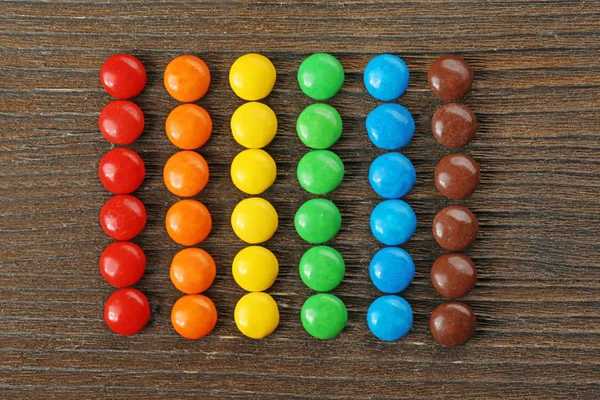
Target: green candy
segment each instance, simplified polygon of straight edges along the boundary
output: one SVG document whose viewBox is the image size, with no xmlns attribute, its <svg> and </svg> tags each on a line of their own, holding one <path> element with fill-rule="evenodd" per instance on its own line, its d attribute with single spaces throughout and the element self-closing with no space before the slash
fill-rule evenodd
<svg viewBox="0 0 600 400">
<path fill-rule="evenodd" d="M 321 293 L 309 297 L 304 304 L 301 310 L 301 321 L 304 328 L 309 334 L 318 339 L 330 339 L 336 337 L 344 328 L 347 322 L 348 316 L 346 307 L 342 301 L 334 295 Z"/>
<path fill-rule="evenodd" d="M 328 246 L 316 246 L 306 251 L 302 257 L 299 264 L 299 271 L 302 281 L 311 289 L 320 292 L 325 292 L 333 290 L 342 282 L 345 272 L 345 264 L 343 258 L 339 252 L 333 248 Z"/>
<path fill-rule="evenodd" d="M 338 111 L 334 108 L 326 104 L 316 103 L 305 108 L 300 114 L 297 120 L 296 130 L 300 139 L 307 147 L 315 149 L 326 149 L 336 143 L 341 136 L 342 132 L 342 120 Z"/>
<path fill-rule="evenodd" d="M 342 65 L 336 58 L 329 54 L 325 53 L 315 53 L 304 60 L 300 66 L 298 73 L 298 80 L 301 90 L 308 96 L 317 100 L 325 100 L 334 96 L 342 87 L 344 80 L 344 71 Z"/>
<path fill-rule="evenodd" d="M 307 192 L 318 195 L 326 194 L 332 191 L 338 187 L 342 181 L 344 176 L 344 165 L 338 155 L 328 150 L 313 150 L 304 155 L 297 165 L 297 177 L 300 184 Z"/>
<path fill-rule="evenodd" d="M 306 241 L 314 244 L 318 244 L 326 242 L 333 238 L 337 233 L 341 226 L 341 216 L 339 211 L 335 204 L 326 199 L 317 198 L 306 201 L 296 212 L 294 222 L 297 233 Z"/>
</svg>

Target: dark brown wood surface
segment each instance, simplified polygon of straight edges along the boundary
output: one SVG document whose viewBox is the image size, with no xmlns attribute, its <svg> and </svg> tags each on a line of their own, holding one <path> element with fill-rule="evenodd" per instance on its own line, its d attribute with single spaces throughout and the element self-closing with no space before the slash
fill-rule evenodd
<svg viewBox="0 0 600 400">
<path fill-rule="evenodd" d="M 281 1 L 270 3 L 218 1 L 0 1 L 0 399 L 176 399 L 215 398 L 290 399 L 295 398 L 600 399 L 600 131 L 600 4 L 596 1 L 359 1 L 304 3 Z M 403 340 L 386 344 L 373 338 L 364 320 L 368 306 L 380 294 L 369 281 L 368 264 L 378 245 L 367 226 L 370 212 L 379 200 L 369 187 L 367 173 L 371 161 L 381 152 L 370 144 L 363 125 L 367 113 L 378 104 L 363 90 L 362 72 L 369 59 L 382 51 L 400 55 L 412 70 L 409 91 L 398 100 L 412 111 L 418 128 L 413 141 L 403 151 L 417 167 L 418 182 L 407 199 L 418 215 L 419 229 L 406 247 L 418 265 L 414 283 L 403 294 L 414 308 L 414 328 Z M 475 309 L 479 325 L 475 338 L 462 348 L 444 348 L 436 344 L 428 332 L 428 316 L 441 301 L 428 280 L 430 265 L 442 252 L 429 231 L 434 214 L 447 203 L 432 184 L 434 165 L 449 151 L 436 143 L 429 130 L 431 114 L 440 103 L 426 86 L 426 71 L 435 57 L 448 52 L 464 55 L 475 70 L 475 88 L 464 100 L 480 117 L 478 138 L 464 149 L 481 164 L 482 182 L 476 193 L 464 202 L 480 218 L 481 234 L 468 253 L 479 267 L 480 281 L 465 301 Z M 295 73 L 304 57 L 319 50 L 338 56 L 347 72 L 344 88 L 330 103 L 339 109 L 345 123 L 343 137 L 333 148 L 342 158 L 348 171 L 341 187 L 329 196 L 342 210 L 343 228 L 332 243 L 345 257 L 348 272 L 342 285 L 334 291 L 349 307 L 349 325 L 335 341 L 312 340 L 300 325 L 299 310 L 310 293 L 298 277 L 297 262 L 308 246 L 293 230 L 293 214 L 307 196 L 295 179 L 295 166 L 306 150 L 295 134 L 295 117 L 311 101 L 298 90 Z M 231 231 L 229 218 L 235 203 L 244 197 L 229 180 L 229 164 L 240 149 L 229 132 L 229 117 L 240 102 L 229 88 L 227 76 L 232 61 L 245 52 L 260 52 L 271 58 L 279 72 L 275 89 L 265 101 L 277 112 L 281 129 L 268 149 L 278 164 L 277 182 L 264 196 L 277 207 L 281 228 L 266 245 L 278 255 L 282 270 L 270 292 L 278 302 L 282 320 L 276 332 L 260 342 L 243 337 L 233 323 L 233 307 L 243 293 L 229 273 L 233 255 L 244 246 Z M 168 279 L 170 260 L 178 249 L 163 229 L 166 210 L 176 199 L 162 184 L 162 166 L 175 150 L 164 133 L 164 118 L 177 104 L 162 87 L 162 72 L 171 58 L 188 52 L 204 58 L 211 70 L 213 81 L 208 95 L 199 102 L 214 118 L 213 138 L 200 151 L 211 167 L 210 185 L 198 197 L 212 212 L 215 229 L 203 245 L 218 263 L 218 277 L 207 294 L 215 301 L 220 317 L 213 334 L 197 342 L 180 338 L 170 326 L 170 308 L 179 295 Z M 99 209 L 109 197 L 96 176 L 100 157 L 112 147 L 97 131 L 98 112 L 111 100 L 99 85 L 98 72 L 103 61 L 115 52 L 132 52 L 148 69 L 148 86 L 136 100 L 148 118 L 145 133 L 132 146 L 146 161 L 147 179 L 137 194 L 148 208 L 148 225 L 136 240 L 148 255 L 148 270 L 137 287 L 147 294 L 153 310 L 150 324 L 139 334 L 126 339 L 112 334 L 102 320 L 104 302 L 113 290 L 99 275 L 97 263 L 102 249 L 110 242 L 98 225 Z"/>
</svg>

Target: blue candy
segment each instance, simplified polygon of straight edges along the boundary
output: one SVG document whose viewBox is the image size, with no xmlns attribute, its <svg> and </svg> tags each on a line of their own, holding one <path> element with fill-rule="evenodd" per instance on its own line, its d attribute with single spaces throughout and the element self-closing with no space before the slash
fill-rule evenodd
<svg viewBox="0 0 600 400">
<path fill-rule="evenodd" d="M 395 99 L 402 95 L 407 89 L 409 84 L 409 71 L 404 61 L 399 57 L 389 54 L 382 54 L 375 57 L 367 64 L 364 74 L 364 85 L 368 92 L 375 98 L 382 101 L 390 101 Z"/>
<path fill-rule="evenodd" d="M 396 247 L 386 247 L 377 252 L 370 262 L 370 276 L 373 283 L 381 292 L 388 293 L 397 293 L 402 291 L 408 287 L 414 278 L 415 272 L 415 266 L 412 258 L 404 249 Z"/>
<path fill-rule="evenodd" d="M 416 230 L 417 222 L 416 215 L 410 206 L 405 202 L 401 200 L 385 200 L 377 205 L 372 211 L 370 219 L 370 224 L 371 230 L 376 239 L 389 246 L 395 246 L 403 244 L 410 239 Z"/>
<path fill-rule="evenodd" d="M 414 167 L 408 158 L 401 154 L 396 152 L 392 152 L 378 156 L 372 163 L 369 172 L 369 177 L 370 185 L 377 194 L 382 197 L 392 199 L 401 198 L 410 192 L 415 184 L 416 178 L 416 172 Z"/>
<path fill-rule="evenodd" d="M 366 121 L 366 127 L 370 140 L 378 147 L 388 150 L 394 150 L 406 146 L 412 138 L 415 130 L 415 124 L 413 118 L 408 110 L 404 107 L 395 103 L 387 103 L 377 107 L 368 114 Z"/>
<path fill-rule="evenodd" d="M 370 306 L 367 313 L 367 321 L 369 328 L 374 335 L 378 338 L 385 341 L 393 341 L 401 338 L 407 334 L 412 327 L 413 319 L 412 309 L 408 302 L 399 296 L 390 295 L 380 297 L 373 302 Z"/>
</svg>

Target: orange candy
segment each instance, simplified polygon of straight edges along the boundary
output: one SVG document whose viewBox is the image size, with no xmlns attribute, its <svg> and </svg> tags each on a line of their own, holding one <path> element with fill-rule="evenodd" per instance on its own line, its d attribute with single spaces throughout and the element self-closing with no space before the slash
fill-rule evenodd
<svg viewBox="0 0 600 400">
<path fill-rule="evenodd" d="M 172 60 L 167 66 L 164 73 L 164 84 L 167 91 L 172 97 L 181 102 L 193 102 L 204 96 L 208 90 L 210 83 L 210 73 L 208 68 L 204 61 L 197 57 L 190 55 L 183 55 Z"/>
<path fill-rule="evenodd" d="M 204 158 L 198 153 L 191 151 L 181 151 L 171 156 L 165 165 L 163 173 L 164 183 L 170 192 L 180 197 L 189 197 L 194 196 L 204 189 L 209 180 L 209 168 Z"/>
<path fill-rule="evenodd" d="M 206 291 L 212 284 L 216 275 L 216 266 L 214 260 L 205 250 L 197 248 L 186 248 L 177 253 L 173 259 L 170 270 L 170 278 L 175 287 L 182 292 L 188 294 L 197 294 Z"/>
<path fill-rule="evenodd" d="M 213 302 L 207 297 L 203 295 L 198 294 L 194 295 L 186 295 L 177 300 L 173 307 L 171 315 L 171 321 L 173 326 L 177 333 L 186 338 L 191 339 L 198 339 L 207 335 L 213 330 L 217 320 L 217 312 Z"/>
<path fill-rule="evenodd" d="M 167 213 L 166 220 L 166 228 L 169 235 L 173 241 L 185 246 L 193 246 L 203 241 L 208 235 L 212 228 L 212 223 L 211 216 L 207 208 L 200 202 L 195 200 L 188 199 L 181 200 L 171 206 Z"/>
<path fill-rule="evenodd" d="M 182 149 L 191 150 L 197 149 L 206 143 L 211 136 L 212 128 L 212 121 L 207 111 L 203 108 L 195 104 L 184 104 L 173 109 L 167 118 L 165 126 L 166 133 L 172 144 Z"/>
</svg>

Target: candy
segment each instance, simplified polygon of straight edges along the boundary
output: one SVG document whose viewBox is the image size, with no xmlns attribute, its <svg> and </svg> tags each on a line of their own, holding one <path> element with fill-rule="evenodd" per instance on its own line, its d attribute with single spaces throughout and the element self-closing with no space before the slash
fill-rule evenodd
<svg viewBox="0 0 600 400">
<path fill-rule="evenodd" d="M 298 81 L 301 89 L 305 95 L 317 100 L 325 100 L 334 96 L 342 87 L 344 80 L 344 71 L 342 65 L 334 56 L 324 53 L 315 53 L 304 60 L 301 64 L 298 71 Z"/>
<path fill-rule="evenodd" d="M 191 197 L 201 192 L 205 187 L 209 179 L 209 169 L 206 161 L 201 155 L 193 151 L 185 151 L 176 152 L 168 160 L 165 165 L 163 172 L 163 177 L 165 185 L 170 192 L 180 197 Z"/>
<path fill-rule="evenodd" d="M 170 277 L 171 281 L 176 288 L 182 292 L 188 294 L 198 294 L 207 290 L 213 284 L 216 274 L 216 266 L 214 261 L 210 254 L 204 250 L 199 248 L 187 248 L 178 252 L 173 258 L 170 269 Z"/>
<path fill-rule="evenodd" d="M 417 222 L 415 213 L 407 203 L 401 200 L 387 200 L 378 204 L 371 213 L 370 222 L 371 230 L 376 239 L 389 246 L 395 246 L 403 244 L 410 239 L 416 230 Z"/>
<path fill-rule="evenodd" d="M 394 294 L 404 290 L 409 286 L 413 279 L 415 274 L 415 266 L 410 254 L 401 248 L 395 247 L 387 247 L 378 251 L 372 259 L 370 265 L 370 276 L 373 283 L 381 292 Z"/>
<path fill-rule="evenodd" d="M 268 145 L 272 141 L 276 134 L 278 126 L 276 115 L 270 107 L 262 103 L 256 102 L 249 102 L 241 105 L 232 115 L 230 124 L 233 137 L 237 143 L 247 148 L 262 148 Z"/>
<path fill-rule="evenodd" d="M 261 339 L 271 334 L 277 327 L 279 323 L 279 310 L 276 302 L 269 294 L 261 292 L 253 292 L 245 295 L 240 299 L 236 305 L 234 312 L 234 319 L 237 327 L 241 333 L 248 337 L 255 339 Z"/>
<path fill-rule="evenodd" d="M 145 226 L 146 222 L 146 211 L 142 202 L 133 196 L 127 195 L 117 195 L 110 198 L 103 206 L 100 212 L 100 223 L 105 233 L 112 238 L 116 240 L 130 240 L 139 234 Z"/>
<path fill-rule="evenodd" d="M 430 276 L 432 284 L 440 295 L 450 298 L 458 298 L 467 295 L 475 285 L 477 280 L 477 270 L 475 265 L 469 257 L 463 254 L 457 253 L 451 253 L 440 256 L 435 262 L 432 267 Z"/>
<path fill-rule="evenodd" d="M 255 195 L 262 193 L 270 187 L 274 182 L 276 178 L 277 168 L 274 160 L 268 153 L 261 149 L 246 149 L 238 154 L 232 162 L 230 172 L 231 178 L 235 186 L 244 193 Z"/>
<path fill-rule="evenodd" d="M 143 89 L 146 83 L 146 71 L 141 62 L 135 57 L 129 54 L 115 54 L 107 59 L 103 64 L 100 70 L 100 80 L 103 87 L 111 96 L 118 98 L 125 99 L 137 96 Z"/>
<path fill-rule="evenodd" d="M 145 166 L 140 156 L 132 150 L 125 148 L 116 148 L 106 153 L 102 158 L 99 164 L 98 172 L 100 180 L 104 187 L 109 191 L 115 194 L 128 194 L 138 189 L 144 180 L 145 174 Z"/>
<path fill-rule="evenodd" d="M 189 150 L 194 150 L 204 145 L 210 137 L 212 132 L 212 121 L 207 111 L 203 108 L 195 104 L 182 104 L 171 111 L 166 120 L 165 127 L 166 133 L 172 144 L 182 149 Z"/>
<path fill-rule="evenodd" d="M 243 289 L 250 292 L 255 292 L 264 291 L 271 287 L 277 278 L 279 267 L 278 261 L 275 255 L 269 250 L 260 246 L 249 246 L 239 251 L 235 257 L 232 264 L 232 274 L 236 283 Z"/>
<path fill-rule="evenodd" d="M 212 228 L 212 221 L 211 216 L 208 210 L 201 202 L 195 200 L 188 199 L 181 200 L 171 206 L 168 211 L 166 217 L 166 226 L 167 232 L 173 241 L 185 246 L 193 246 L 205 240 Z"/>
<path fill-rule="evenodd" d="M 415 129 L 415 124 L 413 118 L 408 110 L 404 107 L 398 104 L 392 103 L 387 103 L 379 106 L 369 113 L 366 120 L 366 129 L 369 137 L 373 144 L 380 148 L 388 150 L 395 150 L 406 146 L 412 139 Z"/>
<path fill-rule="evenodd" d="M 480 181 L 480 168 L 476 161 L 466 154 L 450 154 L 441 159 L 435 169 L 434 180 L 436 186 L 442 195 L 451 199 L 464 199 L 471 195 L 476 189 Z"/>
<path fill-rule="evenodd" d="M 392 341 L 397 340 L 403 337 L 409 332 L 412 327 L 413 321 L 413 315 L 411 305 L 404 299 L 395 295 L 388 295 L 377 298 L 370 306 L 367 313 L 367 321 L 369 328 L 374 335 L 381 340 L 386 341 Z"/>
<path fill-rule="evenodd" d="M 445 208 L 439 211 L 434 218 L 432 227 L 433 235 L 438 244 L 449 251 L 459 251 L 464 249 L 473 243 L 478 235 L 479 227 L 478 221 L 474 214 L 466 207 L 453 205 Z"/>
<path fill-rule="evenodd" d="M 472 140 L 476 133 L 478 123 L 475 115 L 471 109 L 462 103 L 448 103 L 438 108 L 433 115 L 431 123 L 431 127 L 433 135 L 438 142 L 443 145 L 450 148 L 459 148 L 465 146 Z"/>
<path fill-rule="evenodd" d="M 306 147 L 316 149 L 326 149 L 336 143 L 341 136 L 342 132 L 342 120 L 337 110 L 329 105 L 317 103 L 310 105 L 303 110 L 298 117 L 296 125 L 296 130 L 299 137 Z"/>
<path fill-rule="evenodd" d="M 245 199 L 238 203 L 233 211 L 231 218 L 231 225 L 236 235 L 245 242 L 251 244 L 256 244 L 264 242 L 270 239 L 278 228 L 278 215 L 275 209 L 266 199 L 255 197 Z"/>
<path fill-rule="evenodd" d="M 391 101 L 396 99 L 400 96 L 407 90 L 409 83 L 409 71 L 404 61 L 399 57 L 389 54 L 382 54 L 373 58 L 367 65 L 364 72 L 364 83 L 365 87 L 371 96 L 382 101 Z"/>
<path fill-rule="evenodd" d="M 266 57 L 262 55 L 254 53 L 249 53 L 238 58 L 232 65 L 229 74 L 229 80 L 231 88 L 238 97 L 248 101 L 254 101 L 262 99 L 268 96 L 271 92 L 274 86 L 276 79 L 276 69 L 270 60 Z"/>
<path fill-rule="evenodd" d="M 338 155 L 328 150 L 313 150 L 304 155 L 299 162 L 297 168 L 297 177 L 300 184 L 307 192 L 319 195 L 326 194 L 334 190 L 341 184 L 344 174 L 344 165 Z"/>
<path fill-rule="evenodd" d="M 441 344 L 445 346 L 458 346 L 464 344 L 474 336 L 476 329 L 476 318 L 472 309 L 466 304 L 459 302 L 449 302 L 439 305 L 433 312 L 430 319 L 430 330 L 433 337 Z"/>
<path fill-rule="evenodd" d="M 141 248 L 134 243 L 125 241 L 115 242 L 105 248 L 100 258 L 99 265 L 101 274 L 108 283 L 119 288 L 123 288 L 134 285 L 141 279 L 144 273 L 146 265 L 146 257 Z"/>
<path fill-rule="evenodd" d="M 120 335 L 127 336 L 133 335 L 143 329 L 147 324 L 150 318 L 150 307 L 146 296 L 138 290 L 130 288 L 125 289 L 120 289 L 114 292 L 108 299 L 105 304 L 104 313 L 104 319 L 109 328 L 114 332 Z"/>
<path fill-rule="evenodd" d="M 181 102 L 193 102 L 198 100 L 204 96 L 208 90 L 211 79 L 209 70 L 205 62 L 196 56 L 188 55 L 182 55 L 172 60 L 165 69 L 164 76 L 164 85 L 167 91 L 172 97 Z"/>
<path fill-rule="evenodd" d="M 199 339 L 209 334 L 215 327 L 217 320 L 217 311 L 212 301 L 206 296 L 199 294 L 193 294 L 191 295 L 186 295 L 177 300 L 173 306 L 171 314 L 171 323 L 177 333 L 182 336 L 188 339 Z"/>
<path fill-rule="evenodd" d="M 339 252 L 333 248 L 328 246 L 315 246 L 305 252 L 300 261 L 299 266 L 299 273 L 302 280 L 307 286 L 313 290 L 320 292 L 325 292 L 333 290 L 342 282 L 345 272 L 345 264 L 343 258 Z"/>
<path fill-rule="evenodd" d="M 116 100 L 106 105 L 100 114 L 98 123 L 100 131 L 105 139 L 114 144 L 121 145 L 126 145 L 135 141 L 143 132 L 145 122 L 142 110 L 133 102 L 126 100 Z"/>
<path fill-rule="evenodd" d="M 343 330 L 347 323 L 348 315 L 345 304 L 337 297 L 330 294 L 320 293 L 312 296 L 307 299 L 303 305 L 301 311 L 301 321 L 304 328 L 310 335 L 316 338 L 324 340 L 330 339 L 335 337 Z"/>
<path fill-rule="evenodd" d="M 306 201 L 296 212 L 294 222 L 297 233 L 307 242 L 315 244 L 324 243 L 332 239 L 337 233 L 341 226 L 341 215 L 334 203 L 326 199 L 317 198 Z"/>
<path fill-rule="evenodd" d="M 474 78 L 474 74 L 472 69 L 465 59 L 456 55 L 446 55 L 440 57 L 433 62 L 427 74 L 428 84 L 435 95 L 444 100 L 458 100 L 469 92 L 472 86 Z"/>
<path fill-rule="evenodd" d="M 402 154 L 395 152 L 382 154 L 372 162 L 369 172 L 369 181 L 372 188 L 379 196 L 390 199 L 395 199 L 403 197 L 411 191 L 416 181 L 416 172 L 414 167 L 410 160 Z"/>
</svg>

